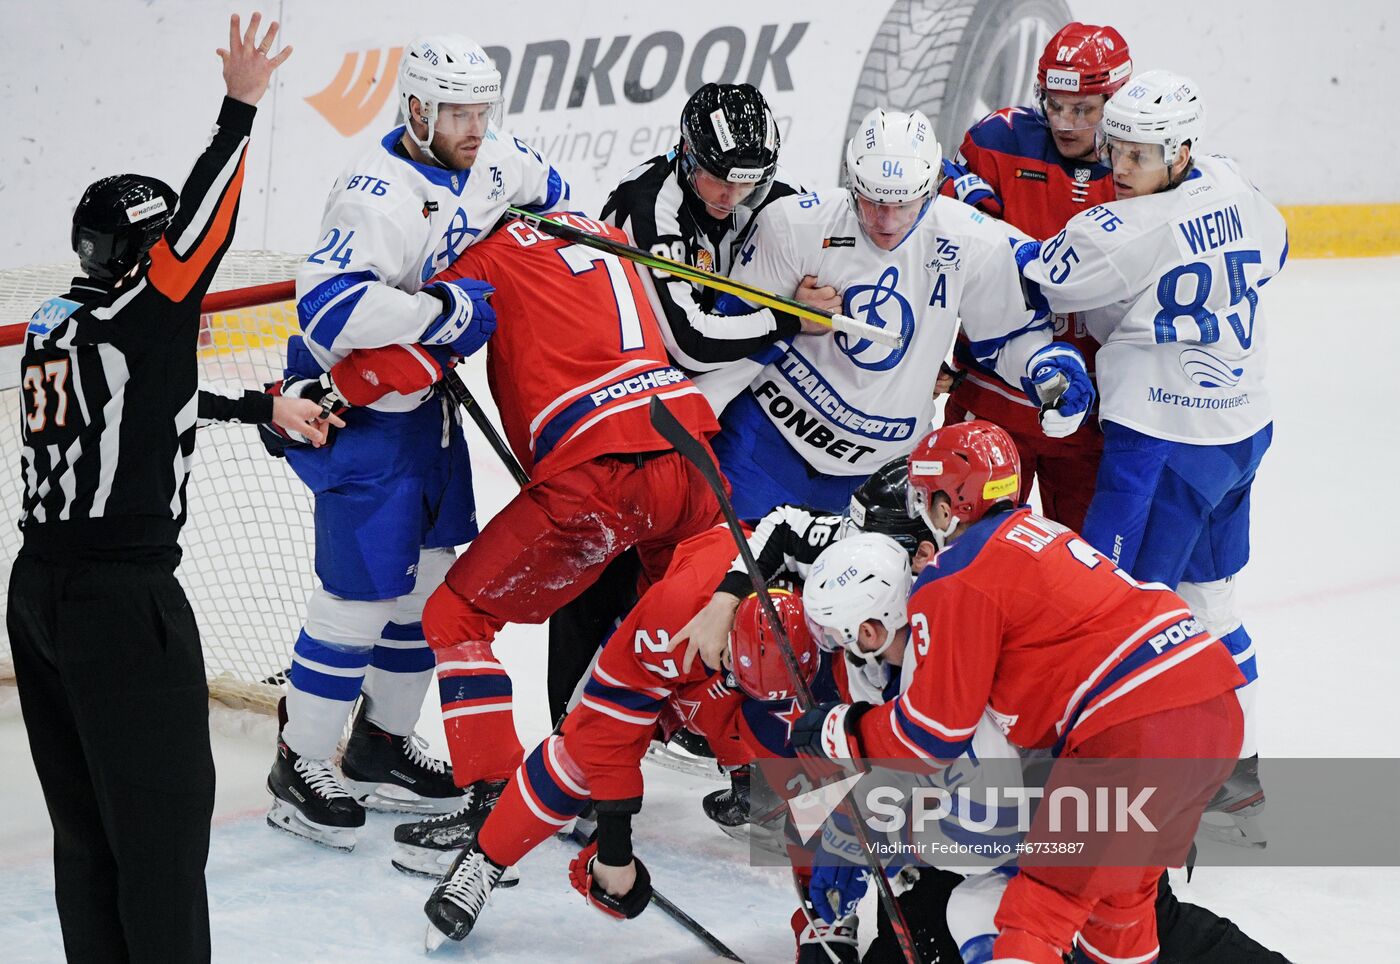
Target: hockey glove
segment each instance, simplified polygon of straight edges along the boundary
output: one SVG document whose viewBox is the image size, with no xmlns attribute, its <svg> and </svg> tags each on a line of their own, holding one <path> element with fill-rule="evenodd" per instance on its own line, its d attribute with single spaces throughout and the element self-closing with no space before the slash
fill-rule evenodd
<svg viewBox="0 0 1400 964">
<path fill-rule="evenodd" d="M 803 911 L 799 910 L 793 914 L 792 924 L 798 943 L 797 964 L 831 964 L 834 960 L 838 964 L 856 964 L 859 960 L 857 937 L 857 918 L 853 917 L 829 923 L 819 918 L 809 921 Z"/>
<path fill-rule="evenodd" d="M 649 873 L 640 859 L 634 858 L 636 877 L 633 885 L 628 893 L 619 897 L 608 893 L 594 879 L 594 865 L 598 845 L 594 842 L 582 850 L 570 863 L 570 882 L 577 891 L 585 896 L 590 904 L 607 915 L 616 919 L 633 919 L 642 913 L 649 903 L 652 895 L 652 887 Z"/>
<path fill-rule="evenodd" d="M 853 914 L 858 903 L 868 890 L 869 870 L 864 864 L 862 847 L 850 830 L 849 821 L 843 814 L 833 813 L 824 824 L 821 839 L 812 856 L 813 867 L 808 887 L 808 897 L 815 912 L 823 921 L 834 923 Z"/>
<path fill-rule="evenodd" d="M 430 388 L 443 378 L 443 364 L 448 355 L 448 349 L 427 347 L 420 345 L 390 345 L 372 349 L 356 349 L 333 366 L 329 374 L 331 390 L 351 406 L 366 406 L 391 393 L 410 395 Z"/>
<path fill-rule="evenodd" d="M 818 705 L 803 713 L 794 724 L 791 731 L 790 744 L 798 755 L 813 758 L 823 758 L 842 763 L 862 756 L 857 739 L 859 717 L 874 707 L 871 703 L 861 702 L 853 704 L 831 702 Z"/>
<path fill-rule="evenodd" d="M 323 415 L 342 415 L 349 407 L 334 386 L 328 373 L 318 379 L 290 376 L 280 381 L 266 384 L 265 389 L 269 395 L 304 398 L 321 404 Z M 293 431 L 289 431 L 273 422 L 258 424 L 259 437 L 269 454 L 277 458 L 284 458 L 288 449 L 311 447 L 312 443 L 304 436 Z M 327 425 L 327 440 L 322 447 L 330 445 L 334 438 L 335 426 Z"/>
<path fill-rule="evenodd" d="M 443 311 L 425 330 L 418 340 L 422 345 L 449 345 L 456 354 L 468 357 L 484 345 L 496 326 L 496 315 L 488 300 L 494 289 L 490 284 L 476 279 L 463 278 L 447 281 L 433 282 L 421 290 L 435 297 L 443 304 Z"/>
<path fill-rule="evenodd" d="M 1035 353 L 1027 363 L 1027 375 L 1023 380 L 1023 388 L 1031 401 L 1041 405 L 1040 421 L 1043 433 L 1051 438 L 1063 438 L 1077 430 L 1095 401 L 1096 393 L 1083 358 L 1079 351 L 1069 344 L 1053 342 Z"/>
</svg>

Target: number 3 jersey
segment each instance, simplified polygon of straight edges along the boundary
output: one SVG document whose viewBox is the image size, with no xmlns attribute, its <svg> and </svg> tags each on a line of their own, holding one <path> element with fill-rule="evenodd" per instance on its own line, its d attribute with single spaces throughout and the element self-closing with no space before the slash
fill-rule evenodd
<svg viewBox="0 0 1400 964">
<path fill-rule="evenodd" d="M 605 454 L 665 451 L 672 448 L 649 423 L 648 404 L 658 396 L 693 435 L 706 438 L 719 430 L 712 411 L 697 386 L 668 360 L 650 282 L 629 262 L 587 246 L 556 239 L 517 220 L 510 222 L 462 256 L 439 278 L 470 277 L 485 280 L 496 288 L 491 300 L 499 323 L 488 344 L 487 375 L 509 444 L 535 484 L 568 468 Z M 626 243 L 624 231 L 572 213 L 553 216 L 569 227 Z"/>
<path fill-rule="evenodd" d="M 1251 436 L 1271 420 L 1271 403 L 1264 383 L 1267 327 L 1258 290 L 1280 270 L 1287 256 L 1286 226 L 1281 215 L 1239 171 L 1232 159 L 1203 155 L 1181 185 L 1162 193 L 1105 203 L 1075 216 L 1059 235 L 1041 244 L 1039 258 L 1025 265 L 1025 278 L 1039 285 L 1054 312 L 1083 311 L 1088 330 L 1102 345 L 1096 358 L 1101 417 L 1155 437 L 1192 444 L 1228 444 Z"/>
<path fill-rule="evenodd" d="M 945 762 L 966 751 L 986 711 L 1015 746 L 1066 750 L 1111 726 L 1163 710 L 1195 705 L 1244 682 L 1228 650 L 1200 624 L 1181 598 L 1161 584 L 1139 584 L 1067 528 L 1023 509 L 984 517 L 933 559 L 916 580 L 908 605 L 910 645 L 918 659 L 911 681 L 899 698 L 865 714 L 860 721 L 860 744 L 866 757 L 916 757 Z"/>
<path fill-rule="evenodd" d="M 495 225 L 511 204 L 535 211 L 551 211 L 568 206 L 570 187 L 541 155 L 504 131 L 489 129 L 470 170 L 449 170 L 415 162 L 400 151 L 404 128 L 398 127 L 348 165 L 333 186 L 323 215 L 321 240 L 297 274 L 298 315 L 305 342 L 317 362 L 326 370 L 354 349 L 416 343 L 443 309 L 441 301 L 420 289 Z M 407 411 L 416 408 L 430 393 L 389 394 L 369 407 L 382 411 Z"/>
<path fill-rule="evenodd" d="M 952 198 L 934 198 L 907 237 L 892 252 L 879 249 L 864 235 L 844 189 L 786 197 L 769 205 L 757 219 L 752 237 L 741 251 L 731 275 L 737 280 L 790 297 L 805 275 L 836 288 L 843 297 L 843 312 L 859 321 L 903 334 L 903 348 L 892 348 L 843 334 L 799 335 L 773 349 L 766 365 L 748 386 L 770 420 L 811 467 L 828 475 L 863 476 L 911 449 L 935 415 L 934 385 L 961 321 L 979 357 L 1008 370 L 1013 385 L 1024 375 L 1024 361 L 998 355 L 1009 336 L 1049 322 L 1034 320 L 1025 305 L 1006 227 Z"/>
</svg>

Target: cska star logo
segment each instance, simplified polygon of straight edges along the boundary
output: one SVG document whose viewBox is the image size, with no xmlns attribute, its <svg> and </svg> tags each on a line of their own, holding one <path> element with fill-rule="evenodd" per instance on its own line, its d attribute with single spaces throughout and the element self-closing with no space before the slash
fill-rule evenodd
<svg viewBox="0 0 1400 964">
<path fill-rule="evenodd" d="M 1021 107 L 1008 107 L 995 111 L 988 115 L 988 119 L 995 117 L 1003 121 L 1008 127 L 1012 127 L 1014 123 L 1014 119 L 1019 115 L 1028 115 L 1029 111 Z"/>
<path fill-rule="evenodd" d="M 786 725 L 786 740 L 791 740 L 792 728 L 802 713 L 796 698 L 792 698 L 788 709 L 781 711 L 770 711 L 773 717 Z"/>
</svg>

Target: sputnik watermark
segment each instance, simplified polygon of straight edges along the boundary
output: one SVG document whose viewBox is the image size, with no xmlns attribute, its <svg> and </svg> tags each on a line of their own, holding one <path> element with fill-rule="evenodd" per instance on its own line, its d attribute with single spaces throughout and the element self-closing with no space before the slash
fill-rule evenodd
<svg viewBox="0 0 1400 964">
<path fill-rule="evenodd" d="M 1099 831 L 1124 833 L 1134 828 L 1151 834 L 1159 830 L 1143 810 L 1158 789 L 1154 787 L 1093 787 L 1093 801 L 1085 788 L 1059 785 L 1048 792 L 1040 786 L 991 787 L 976 795 L 965 787 L 951 792 L 942 787 L 915 787 L 910 794 L 897 787 L 875 787 L 865 794 L 864 812 L 871 815 L 865 820 L 872 829 L 882 833 L 900 832 L 908 824 L 915 833 L 923 832 L 933 822 L 954 817 L 965 831 L 980 832 L 1011 829 L 1000 818 L 1007 808 L 1000 803 L 1004 793 L 1016 808 L 1015 830 L 1024 833 L 1031 829 L 1033 809 L 1044 809 L 1048 817 L 1047 828 L 1050 833 Z M 982 820 L 973 816 L 982 811 Z"/>
</svg>

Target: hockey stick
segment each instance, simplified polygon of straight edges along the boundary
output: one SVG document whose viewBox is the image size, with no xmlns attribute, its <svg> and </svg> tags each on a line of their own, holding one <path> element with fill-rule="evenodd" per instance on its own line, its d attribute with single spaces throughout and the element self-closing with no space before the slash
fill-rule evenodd
<svg viewBox="0 0 1400 964">
<path fill-rule="evenodd" d="M 734 538 L 760 604 L 779 644 L 779 649 L 797 694 L 798 707 L 805 712 L 815 705 L 810 687 L 799 669 L 791 643 L 783 630 L 783 624 L 775 609 L 716 465 L 703 445 L 685 429 L 660 399 L 653 397 L 648 408 L 652 425 L 679 453 L 696 467 L 714 494 Z M 909 964 L 921 964 L 908 924 L 896 900 L 888 879 L 874 856 L 854 799 L 848 794 L 837 809 L 847 811 L 854 833 L 876 885 L 878 896 L 894 931 L 904 957 Z"/>
<path fill-rule="evenodd" d="M 650 899 L 651 903 L 678 923 L 720 957 L 743 964 L 742 959 L 710 932 L 653 887 Z M 576 828 L 568 833 L 568 839 L 583 850 L 593 842 L 594 834 L 586 834 Z"/>
<path fill-rule="evenodd" d="M 529 477 L 456 371 L 446 368 L 441 383 L 450 398 L 465 410 L 517 484 L 523 488 L 529 483 Z"/>
<path fill-rule="evenodd" d="M 898 332 L 877 327 L 840 314 L 825 311 L 777 294 L 620 242 L 582 230 L 516 207 L 509 207 L 508 212 L 526 221 L 532 226 L 556 238 L 594 248 L 697 284 L 734 295 L 756 304 L 775 309 L 828 326 L 843 333 L 894 348 L 903 347 L 903 338 Z"/>
</svg>

